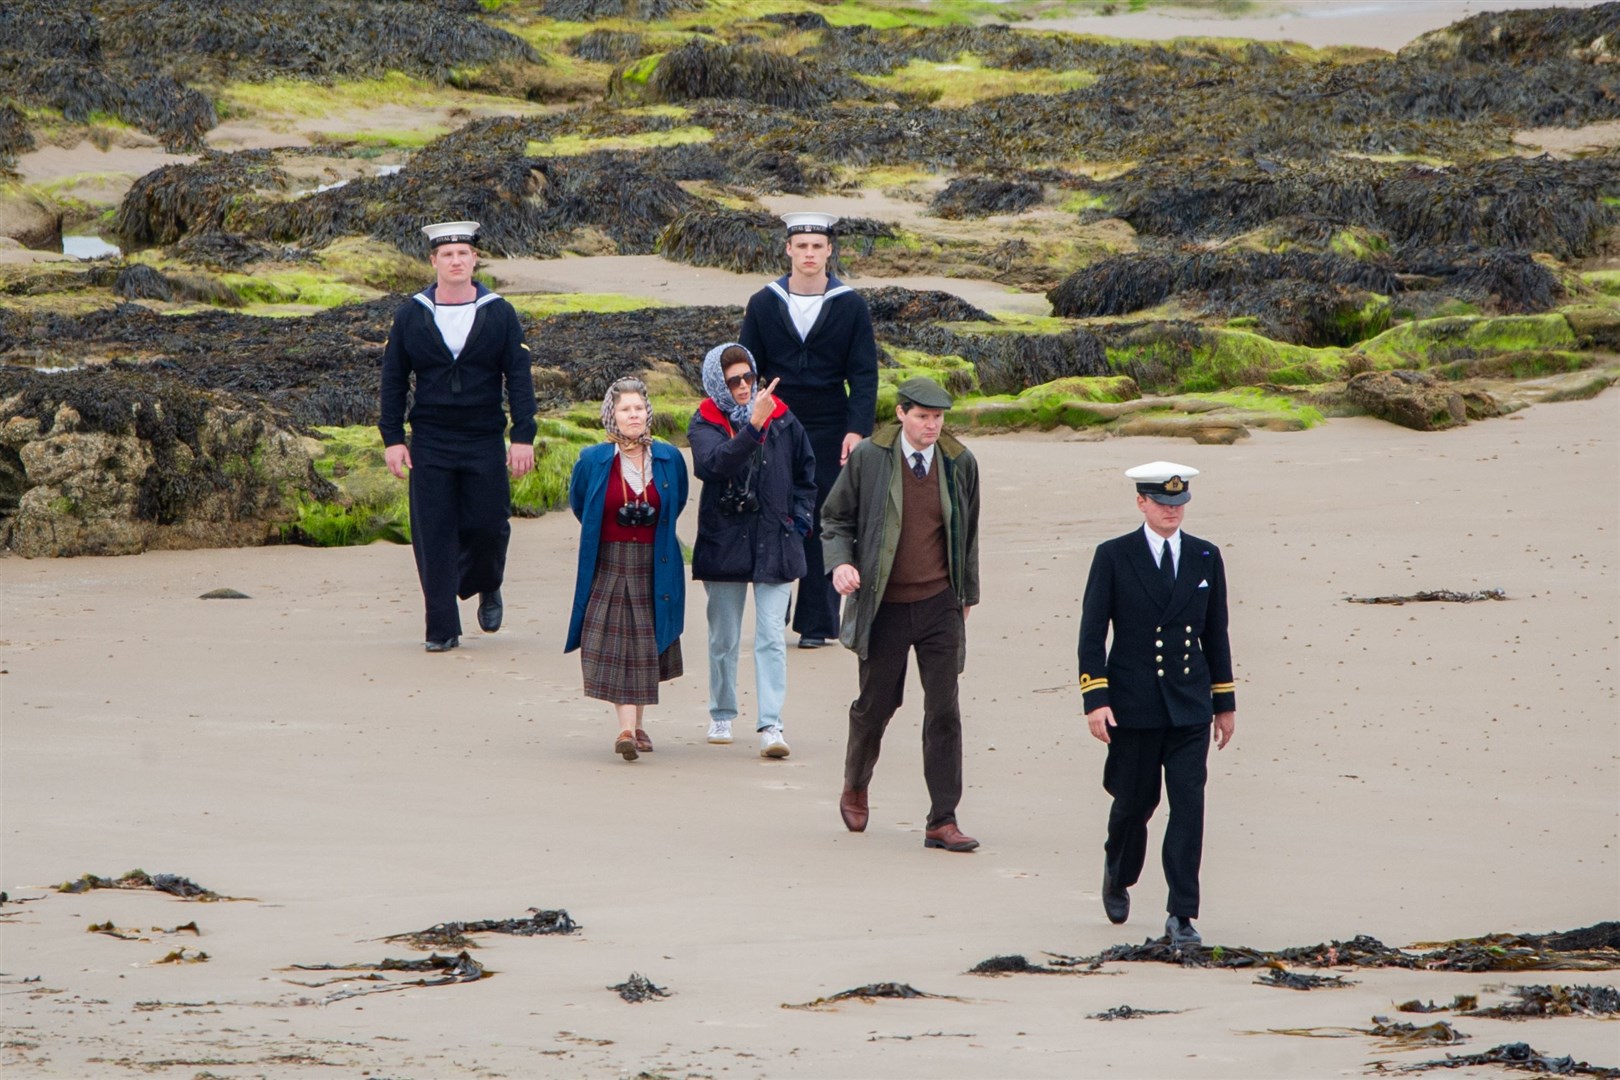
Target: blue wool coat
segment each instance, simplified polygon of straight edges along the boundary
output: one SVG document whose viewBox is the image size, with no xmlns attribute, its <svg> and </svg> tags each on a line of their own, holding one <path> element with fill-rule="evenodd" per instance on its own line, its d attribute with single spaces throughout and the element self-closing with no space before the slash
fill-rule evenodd
<svg viewBox="0 0 1620 1080">
<path fill-rule="evenodd" d="M 689 482 L 685 462 L 680 452 L 668 443 L 654 439 L 651 448 L 654 481 L 661 501 L 653 546 L 654 566 L 652 595 L 656 644 L 660 654 L 679 638 L 684 628 L 685 568 L 674 524 L 687 501 Z M 582 527 L 572 611 L 565 653 L 578 648 L 600 547 L 606 485 L 615 468 L 615 446 L 611 443 L 602 443 L 584 449 L 574 467 L 569 484 L 569 504 Z"/>
</svg>

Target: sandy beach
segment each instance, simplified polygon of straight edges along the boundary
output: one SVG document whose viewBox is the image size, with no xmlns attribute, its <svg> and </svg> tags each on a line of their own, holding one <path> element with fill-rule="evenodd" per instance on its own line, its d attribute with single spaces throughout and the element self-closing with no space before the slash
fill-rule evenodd
<svg viewBox="0 0 1620 1080">
<path fill-rule="evenodd" d="M 505 629 L 439 658 L 420 651 L 420 599 L 406 548 L 177 551 L 114 559 L 3 560 L 3 870 L 0 874 L 0 1065 L 8 1076 L 197 1076 L 1276 1077 L 1362 1075 L 1373 1061 L 1433 1060 L 1442 1050 L 1390 1051 L 1364 1035 L 1311 1039 L 1269 1030 L 1361 1027 L 1396 1004 L 1540 981 L 1620 984 L 1620 972 L 1511 976 L 1366 970 L 1351 988 L 1300 993 L 1253 985 L 1253 973 L 1117 963 L 1091 976 L 970 977 L 966 969 L 996 954 L 1087 954 L 1159 934 L 1164 881 L 1151 858 L 1126 927 L 1106 923 L 1097 895 L 1103 820 L 1102 751 L 1079 722 L 1074 659 L 1078 599 L 1094 542 L 1126 531 L 1135 513 L 1121 469 L 1160 456 L 1204 469 L 1186 527 L 1223 545 L 1233 586 L 1240 711 L 1235 745 L 1213 757 L 1201 924 L 1207 943 L 1275 948 L 1368 934 L 1393 944 L 1582 926 L 1617 916 L 1616 574 L 1620 566 L 1620 399 L 1611 393 L 1429 436 L 1358 418 L 1213 448 L 1168 440 L 1017 436 L 974 440 L 985 478 L 983 555 L 987 600 L 970 622 L 964 827 L 985 842 L 972 856 L 924 850 L 917 701 L 896 716 L 874 786 L 872 829 L 847 835 L 835 812 L 855 658 L 839 649 L 791 654 L 787 761 L 763 762 L 750 745 L 707 746 L 702 589 L 689 589 L 685 676 L 649 714 L 658 752 L 630 765 L 612 755 L 608 710 L 580 696 L 577 658 L 561 654 L 577 530 L 566 513 L 515 523 Z M 476 956 L 496 975 L 481 982 L 325 1001 L 346 986 L 286 966 L 423 956 L 379 938 L 445 921 L 520 916 L 529 908 L 566 908 L 584 929 L 568 938 L 482 936 Z M 1457 1020 L 1467 1053 L 1514 1040 L 1604 1066 L 1620 1063 L 1612 1022 Z M 52 882 L 137 868 L 180 874 L 244 902 L 191 904 L 152 892 L 47 893 Z M 781 1007 L 890 979 L 952 998 L 848 1003 L 824 1012 Z M 1365 607 L 1345 596 L 1503 588 L 1507 602 Z M 673 993 L 633 1007 L 605 988 L 638 971 Z M 1084 1018 L 1119 1004 L 1181 1012 L 1109 1024 Z M 209 954 L 206 964 L 155 964 L 180 946 Z M 85 933 L 108 919 L 148 941 Z M 198 600 L 214 588 L 240 589 L 248 600 Z M 200 937 L 152 932 L 196 919 Z"/>
</svg>

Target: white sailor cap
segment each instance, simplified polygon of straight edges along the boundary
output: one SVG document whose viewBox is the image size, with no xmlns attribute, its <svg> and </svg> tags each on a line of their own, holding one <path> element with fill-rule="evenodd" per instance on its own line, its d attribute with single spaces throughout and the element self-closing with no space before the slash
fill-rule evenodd
<svg viewBox="0 0 1620 1080">
<path fill-rule="evenodd" d="M 787 227 L 787 236 L 804 233 L 813 233 L 831 236 L 833 227 L 839 219 L 837 215 L 815 212 L 795 212 L 780 215 Z"/>
<path fill-rule="evenodd" d="M 1126 470 L 1125 475 L 1136 482 L 1137 492 L 1162 505 L 1175 506 L 1184 504 L 1190 500 L 1190 480 L 1199 474 L 1199 469 L 1167 461 L 1155 461 Z"/>
<path fill-rule="evenodd" d="M 421 228 L 422 233 L 427 237 L 430 247 L 435 248 L 444 244 L 455 243 L 475 244 L 481 224 L 475 221 L 456 221 L 426 225 Z"/>
</svg>

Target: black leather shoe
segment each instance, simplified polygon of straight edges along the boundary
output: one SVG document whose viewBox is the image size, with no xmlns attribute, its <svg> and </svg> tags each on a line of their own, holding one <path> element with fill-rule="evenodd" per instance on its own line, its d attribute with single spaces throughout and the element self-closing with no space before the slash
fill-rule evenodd
<svg viewBox="0 0 1620 1080">
<path fill-rule="evenodd" d="M 425 641 L 425 652 L 434 653 L 446 652 L 459 647 L 459 636 L 454 636 L 442 641 Z"/>
<path fill-rule="evenodd" d="M 481 630 L 487 633 L 495 633 L 501 629 L 504 611 L 500 589 L 480 594 L 480 601 L 477 611 L 477 620 Z"/>
<path fill-rule="evenodd" d="M 826 638 L 811 636 L 801 636 L 798 640 L 797 647 L 801 649 L 817 649 L 825 647 L 828 643 Z"/>
<path fill-rule="evenodd" d="M 1201 936 L 1192 924 L 1191 920 L 1185 917 L 1172 915 L 1167 920 L 1165 928 L 1167 937 L 1171 946 L 1177 948 L 1198 945 L 1202 944 Z"/>
<path fill-rule="evenodd" d="M 1129 913 L 1130 901 L 1127 888 L 1116 886 L 1106 868 L 1105 869 L 1102 890 L 1102 899 L 1106 914 L 1110 922 L 1116 925 L 1126 923 Z"/>
</svg>

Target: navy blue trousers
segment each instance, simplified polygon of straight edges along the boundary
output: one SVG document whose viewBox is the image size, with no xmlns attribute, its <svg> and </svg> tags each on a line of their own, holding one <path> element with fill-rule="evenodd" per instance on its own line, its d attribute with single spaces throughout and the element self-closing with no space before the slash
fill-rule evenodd
<svg viewBox="0 0 1620 1080">
<path fill-rule="evenodd" d="M 799 583 L 792 621 L 793 630 L 802 636 L 836 641 L 839 636 L 840 597 L 832 585 L 824 559 L 821 536 L 821 513 L 823 505 L 841 471 L 840 457 L 844 435 L 843 413 L 839 411 L 837 427 L 814 428 L 801 416 L 815 456 L 816 497 L 813 530 L 804 540 L 807 571 Z"/>
<path fill-rule="evenodd" d="M 409 483 L 412 544 L 425 603 L 426 641 L 442 641 L 462 633 L 457 600 L 498 589 L 502 584 L 510 531 L 510 489 L 505 458 L 505 443 L 502 434 L 467 436 L 413 428 L 410 446 L 412 461 Z"/>
<path fill-rule="evenodd" d="M 1163 868 L 1168 887 L 1167 913 L 1196 919 L 1199 912 L 1199 887 L 1210 728 L 1209 724 L 1147 728 L 1113 727 L 1104 770 L 1104 787 L 1113 798 L 1105 846 L 1106 869 L 1116 885 L 1127 888 L 1136 884 L 1145 861 L 1148 842 L 1147 825 L 1161 798 L 1161 777 L 1169 796 L 1170 812 L 1162 847 Z"/>
</svg>

